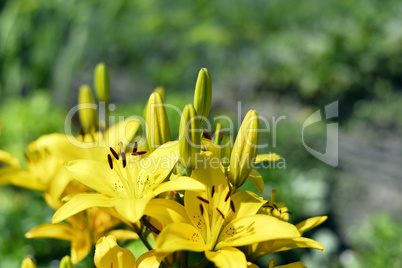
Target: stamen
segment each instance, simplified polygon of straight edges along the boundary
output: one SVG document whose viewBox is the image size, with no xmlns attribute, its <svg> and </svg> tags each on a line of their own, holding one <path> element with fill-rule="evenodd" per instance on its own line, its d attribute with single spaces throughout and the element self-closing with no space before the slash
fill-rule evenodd
<svg viewBox="0 0 402 268">
<path fill-rule="evenodd" d="M 228 198 L 229 198 L 232 191 L 232 189 L 229 189 L 229 190 L 226 196 L 224 201 L 227 202 Z"/>
<path fill-rule="evenodd" d="M 111 157 L 109 153 L 108 156 L 108 162 L 111 169 L 113 169 L 113 162 Z"/>
<path fill-rule="evenodd" d="M 118 159 L 119 161 L 119 156 L 116 152 L 111 146 L 110 149 L 110 150 L 113 155 L 117 161 Z"/>
<path fill-rule="evenodd" d="M 289 211 L 285 211 L 282 213 L 286 213 L 292 215 L 293 213 Z"/>
<path fill-rule="evenodd" d="M 137 152 L 138 145 L 136 141 L 134 144 L 133 153 Z"/>
<path fill-rule="evenodd" d="M 84 138 L 85 134 L 83 129 L 81 127 L 80 132 L 80 137 L 81 135 L 83 142 L 84 140 Z"/>
<path fill-rule="evenodd" d="M 274 202 L 273 206 L 274 206 L 277 211 L 278 209 L 278 208 Z"/>
<path fill-rule="evenodd" d="M 220 208 L 216 208 L 216 209 L 222 217 L 224 219 L 225 219 L 224 214 L 218 209 Z"/>
<path fill-rule="evenodd" d="M 208 139 L 211 140 L 211 137 L 209 133 L 205 130 L 203 130 L 203 136 Z"/>
<path fill-rule="evenodd" d="M 208 204 L 209 204 L 209 201 L 204 198 L 200 196 L 197 196 L 198 199 Z"/>
<path fill-rule="evenodd" d="M 200 209 L 201 211 L 201 215 L 203 215 L 204 211 L 204 209 L 202 205 L 203 204 L 199 204 Z"/>
<path fill-rule="evenodd" d="M 122 156 L 123 168 L 127 167 L 126 166 L 126 157 L 125 152 L 122 152 L 121 154 Z"/>
<path fill-rule="evenodd" d="M 228 177 L 226 175 L 226 179 L 228 187 L 231 189 L 230 181 Z"/>
<path fill-rule="evenodd" d="M 230 203 L 230 207 L 232 210 L 234 214 L 235 212 L 235 207 L 233 202 L 231 199 Z"/>
<path fill-rule="evenodd" d="M 275 202 L 275 198 L 277 191 L 274 189 L 272 189 L 271 192 L 271 202 L 274 203 Z"/>
<path fill-rule="evenodd" d="M 136 151 L 138 150 L 138 146 L 137 142 L 135 142 L 132 154 L 130 155 L 141 155 L 146 153 L 146 151 Z"/>
<path fill-rule="evenodd" d="M 211 198 L 213 198 L 215 190 L 215 186 L 213 184 L 211 194 Z"/>
</svg>

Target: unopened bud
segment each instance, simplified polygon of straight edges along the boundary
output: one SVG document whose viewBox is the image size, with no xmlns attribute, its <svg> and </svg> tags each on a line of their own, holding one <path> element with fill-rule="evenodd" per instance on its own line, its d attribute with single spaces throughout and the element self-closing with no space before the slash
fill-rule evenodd
<svg viewBox="0 0 402 268">
<path fill-rule="evenodd" d="M 154 92 L 159 93 L 160 96 L 162 100 L 162 102 L 164 102 L 165 96 L 165 88 L 161 86 L 159 86 L 155 88 L 154 91 Z"/>
<path fill-rule="evenodd" d="M 108 103 L 110 98 L 110 90 L 108 74 L 105 64 L 101 63 L 100 63 L 96 66 L 94 76 L 94 81 L 95 91 L 99 101 L 103 102 Z"/>
<path fill-rule="evenodd" d="M 74 266 L 71 260 L 70 256 L 66 256 L 62 258 L 60 264 L 59 268 L 74 268 Z"/>
<path fill-rule="evenodd" d="M 31 258 L 28 257 L 24 259 L 22 263 L 21 268 L 36 268 L 36 264 L 34 262 Z"/>
<path fill-rule="evenodd" d="M 257 155 L 258 144 L 259 134 L 259 120 L 258 113 L 254 110 L 250 110 L 245 117 L 242 123 L 235 141 L 231 155 L 230 162 L 229 171 L 228 175 L 231 181 L 234 186 L 239 187 L 243 185 L 253 168 L 254 162 Z"/>
<path fill-rule="evenodd" d="M 198 77 L 196 82 L 194 98 L 194 107 L 198 115 L 201 116 L 200 123 L 200 127 L 204 123 L 205 119 L 209 114 L 211 106 L 212 94 L 212 84 L 210 74 L 206 68 L 202 68 L 199 72 Z"/>
<path fill-rule="evenodd" d="M 170 132 L 168 119 L 166 111 L 161 97 L 159 93 L 155 92 L 150 95 L 147 106 L 146 121 L 146 134 L 149 148 L 152 150 L 169 141 L 170 141 Z"/>
<path fill-rule="evenodd" d="M 199 128 L 200 128 L 200 124 L 195 110 L 193 105 L 189 104 L 184 107 L 180 122 L 179 133 L 179 142 L 180 162 L 186 169 L 193 170 L 196 164 L 196 154 L 200 153 L 201 136 Z"/>
<path fill-rule="evenodd" d="M 82 128 L 85 133 L 89 133 L 91 128 L 92 127 L 96 127 L 97 125 L 97 112 L 94 97 L 89 86 L 87 85 L 82 85 L 79 90 L 78 105 L 79 103 L 79 118 L 81 125 Z"/>
<path fill-rule="evenodd" d="M 223 136 L 221 144 L 222 148 L 221 149 L 221 161 L 222 165 L 225 169 L 226 170 L 229 166 L 231 154 L 233 146 L 233 139 L 231 135 L 229 134 L 225 134 L 227 135 Z"/>
</svg>

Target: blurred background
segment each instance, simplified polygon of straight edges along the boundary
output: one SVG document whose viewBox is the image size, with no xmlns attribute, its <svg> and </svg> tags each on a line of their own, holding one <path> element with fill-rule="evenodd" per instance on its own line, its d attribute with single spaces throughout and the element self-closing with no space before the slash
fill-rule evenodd
<svg viewBox="0 0 402 268">
<path fill-rule="evenodd" d="M 328 215 L 327 223 L 305 234 L 323 243 L 327 252 L 299 249 L 262 259 L 259 265 L 266 265 L 270 258 L 275 258 L 279 264 L 300 260 L 309 267 L 402 267 L 402 167 L 402 2 L 397 0 L 380 1 L 374 0 L 320 0 L 185 1 L 122 1 L 2 0 L 0 6 L 0 116 L 3 126 L 0 139 L 0 148 L 18 156 L 23 163 L 23 153 L 28 143 L 47 133 L 63 132 L 65 114 L 77 103 L 78 87 L 84 83 L 93 85 L 93 70 L 98 61 L 108 65 L 112 92 L 112 101 L 116 106 L 113 116 L 141 114 L 148 97 L 155 87 L 161 85 L 166 88 L 166 102 L 182 108 L 192 100 L 196 78 L 200 67 L 208 67 L 213 83 L 213 100 L 210 118 L 223 113 L 236 120 L 240 101 L 242 117 L 250 109 L 255 109 L 267 119 L 286 117 L 277 123 L 277 127 L 260 140 L 270 141 L 268 151 L 279 153 L 285 161 L 285 166 L 272 166 L 262 172 L 267 185 L 263 196 L 269 198 L 272 187 L 278 190 L 276 201 L 284 201 L 292 213 L 291 220 L 294 224 L 311 216 Z M 0 191 L 0 260 L 2 267 L 18 267 L 25 256 L 34 256 L 42 267 L 58 267 L 56 260 L 69 253 L 69 242 L 46 239 L 25 239 L 23 234 L 35 226 L 51 220 L 53 212 L 43 201 L 41 194 L 9 186 L 1 186 Z M 306 151 L 301 138 L 303 122 L 317 110 L 334 101 L 339 101 L 339 117 L 312 125 L 305 129 L 305 143 L 324 154 L 326 139 L 326 123 L 339 123 L 339 165 L 334 168 L 320 161 Z M 173 117 L 171 123 L 172 136 L 177 138 L 178 120 Z M 91 259 L 86 259 L 79 267 L 91 267 Z"/>
</svg>

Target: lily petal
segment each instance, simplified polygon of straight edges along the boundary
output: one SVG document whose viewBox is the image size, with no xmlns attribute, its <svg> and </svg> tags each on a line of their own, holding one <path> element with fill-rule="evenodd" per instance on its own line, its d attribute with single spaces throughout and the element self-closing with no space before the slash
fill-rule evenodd
<svg viewBox="0 0 402 268">
<path fill-rule="evenodd" d="M 156 185 L 159 184 L 166 179 L 172 170 L 176 163 L 179 157 L 179 150 L 178 141 L 170 142 L 164 144 L 159 147 L 154 151 L 146 158 L 140 161 L 141 166 L 147 168 L 140 168 L 139 175 L 140 178 L 149 178 L 149 180 L 155 182 Z"/>
<path fill-rule="evenodd" d="M 92 247 L 92 240 L 87 232 L 83 232 L 70 226 L 63 224 L 55 224 L 48 223 L 37 226 L 33 229 L 24 235 L 28 238 L 50 238 L 71 241 L 71 258 L 73 263 L 77 263 L 86 257 L 89 253 Z"/>
<path fill-rule="evenodd" d="M 136 268 L 136 261 L 134 256 L 130 250 L 120 247 L 116 242 L 116 238 L 112 236 L 108 236 L 100 238 L 96 244 L 96 248 L 95 253 L 94 260 L 96 267 L 100 268 L 121 267 L 131 267 Z"/>
<path fill-rule="evenodd" d="M 1 163 L 5 163 L 11 166 L 11 167 L 18 168 L 16 169 L 20 168 L 19 160 L 11 154 L 5 151 L 1 150 L 0 151 L 0 161 Z"/>
<path fill-rule="evenodd" d="M 152 199 L 148 204 L 145 211 L 145 214 L 148 215 L 157 220 L 161 223 L 165 225 L 172 223 L 192 223 L 188 217 L 184 207 L 178 203 L 172 200 L 166 199 Z"/>
<path fill-rule="evenodd" d="M 79 194 L 74 196 L 66 203 L 59 209 L 57 210 L 53 216 L 52 222 L 57 223 L 62 221 L 82 211 L 92 207 L 114 207 L 111 203 L 114 199 L 101 194 L 89 193 L 85 193 L 83 194 Z"/>
<path fill-rule="evenodd" d="M 205 191 L 206 189 L 206 185 L 196 180 L 189 177 L 181 176 L 183 177 L 174 178 L 176 179 L 160 184 L 154 191 L 154 195 L 158 195 L 163 192 L 174 191 L 186 190 L 197 191 Z"/>
<path fill-rule="evenodd" d="M 106 136 L 107 146 L 110 147 L 117 147 L 119 142 L 123 142 L 123 144 L 129 144 L 136 134 L 140 126 L 140 121 L 136 116 L 132 116 L 108 128 L 106 132 Z"/>
<path fill-rule="evenodd" d="M 155 250 L 151 250 L 141 255 L 137 260 L 137 267 L 140 268 L 158 268 L 163 259 L 170 253 L 158 252 Z"/>
<path fill-rule="evenodd" d="M 248 178 L 253 184 L 255 186 L 259 193 L 263 193 L 265 185 L 262 177 L 258 171 L 254 169 L 253 169 L 250 174 Z"/>
<path fill-rule="evenodd" d="M 296 223 L 296 227 L 299 231 L 301 235 L 305 232 L 319 225 L 329 218 L 326 216 L 316 216 L 318 217 L 313 217 L 305 220 L 297 224 Z"/>
<path fill-rule="evenodd" d="M 117 196 L 127 199 L 127 194 L 122 186 L 122 183 L 118 175 L 112 170 L 110 168 L 108 164 L 97 161 L 91 160 L 74 160 L 76 161 L 71 161 L 66 164 L 65 167 L 73 177 L 82 183 L 95 190 L 98 192 L 111 196 L 117 197 Z"/>
<path fill-rule="evenodd" d="M 76 234 L 76 230 L 74 230 L 71 226 L 64 224 L 56 224 L 46 223 L 38 226 L 34 228 L 25 234 L 26 239 L 27 238 L 52 238 L 70 241 L 72 241 L 74 237 Z"/>
<path fill-rule="evenodd" d="M 278 161 L 280 160 L 280 156 L 279 155 L 274 153 L 269 153 L 271 154 L 261 154 L 257 155 L 256 159 L 255 160 L 255 164 L 257 164 L 261 162 L 270 161 Z"/>
<path fill-rule="evenodd" d="M 235 267 L 243 268 L 247 267 L 247 261 L 245 256 L 243 252 L 236 248 L 231 247 L 227 247 L 221 249 L 217 251 L 206 251 L 205 254 L 208 260 L 212 261 L 216 266 L 217 267 L 232 267 L 237 268 Z"/>
<path fill-rule="evenodd" d="M 139 221 L 144 214 L 145 209 L 148 203 L 151 199 L 153 197 L 144 197 L 142 198 L 118 199 L 111 201 L 111 202 L 119 214 L 129 221 L 133 223 Z"/>
<path fill-rule="evenodd" d="M 113 230 L 106 233 L 106 235 L 111 235 L 115 237 L 117 241 L 118 240 L 134 240 L 139 239 L 139 238 L 138 234 L 129 230 L 119 229 L 115 229 L 117 230 Z"/>
<path fill-rule="evenodd" d="M 281 239 L 266 241 L 260 243 L 254 248 L 253 244 L 253 251 L 254 253 L 251 259 L 255 260 L 260 258 L 266 255 L 271 254 L 277 252 L 284 251 L 296 248 L 311 248 L 320 250 L 325 251 L 325 248 L 318 242 L 308 238 L 302 237 L 299 237 L 291 239 Z"/>
<path fill-rule="evenodd" d="M 177 251 L 186 250 L 200 252 L 207 250 L 207 246 L 205 244 L 202 236 L 200 232 L 192 225 L 184 223 L 177 223 L 166 226 L 158 236 L 156 240 L 156 250 L 159 252 L 173 252 Z"/>
<path fill-rule="evenodd" d="M 252 192 L 248 191 L 240 191 L 231 196 L 235 210 L 235 213 L 230 214 L 225 221 L 229 222 L 233 220 L 233 219 L 240 218 L 245 216 L 249 216 L 257 214 L 258 211 L 265 202 L 263 199 L 256 194 Z"/>
<path fill-rule="evenodd" d="M 214 248 L 219 249 L 228 246 L 234 246 L 234 247 L 247 245 L 264 241 L 276 239 L 291 238 L 300 237 L 300 233 L 295 226 L 271 216 L 258 214 L 253 216 L 248 216 L 236 219 L 228 224 L 222 231 L 218 239 L 219 243 Z"/>
</svg>

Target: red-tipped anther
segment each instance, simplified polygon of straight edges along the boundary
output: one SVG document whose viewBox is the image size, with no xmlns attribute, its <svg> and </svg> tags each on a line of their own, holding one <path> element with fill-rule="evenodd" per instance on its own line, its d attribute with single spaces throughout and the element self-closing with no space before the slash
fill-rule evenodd
<svg viewBox="0 0 402 268">
<path fill-rule="evenodd" d="M 215 186 L 212 186 L 211 197 L 212 198 L 213 198 L 215 190 Z"/>
<path fill-rule="evenodd" d="M 117 161 L 118 159 L 119 161 L 119 156 L 116 152 L 111 146 L 110 149 L 110 150 L 113 155 Z"/>
<path fill-rule="evenodd" d="M 108 156 L 108 162 L 111 169 L 113 169 L 113 162 L 111 157 L 109 153 Z"/>
<path fill-rule="evenodd" d="M 208 204 L 209 204 L 209 201 L 206 199 L 200 196 L 197 196 L 198 199 Z"/>
</svg>

